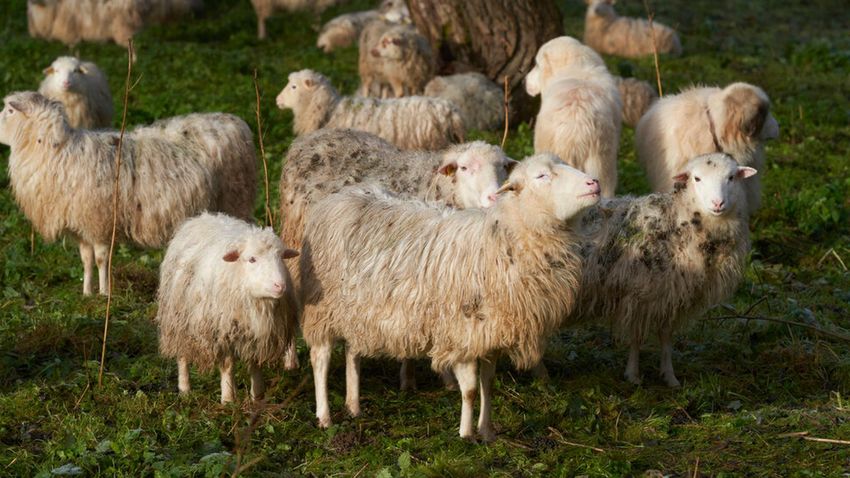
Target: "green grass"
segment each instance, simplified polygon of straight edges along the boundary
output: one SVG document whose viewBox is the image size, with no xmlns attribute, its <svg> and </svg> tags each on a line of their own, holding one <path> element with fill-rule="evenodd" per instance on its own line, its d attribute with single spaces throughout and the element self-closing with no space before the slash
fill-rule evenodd
<svg viewBox="0 0 850 478">
<path fill-rule="evenodd" d="M 246 474 L 257 476 L 625 476 L 657 470 L 667 475 L 691 476 L 698 462 L 699 473 L 716 476 L 840 476 L 850 470 L 850 447 L 781 437 L 783 433 L 805 431 L 816 437 L 849 439 L 850 344 L 800 327 L 764 322 L 697 320 L 692 330 L 678 339 L 674 359 L 683 388 L 670 391 L 657 377 L 658 350 L 650 343 L 644 353 L 645 386 L 635 387 L 621 380 L 626 355 L 603 326 L 566 331 L 554 339 L 545 361 L 553 377 L 543 384 L 501 362 L 495 386 L 495 421 L 500 440 L 485 447 L 456 437 L 460 406 L 458 392 L 444 391 L 425 363 L 419 364 L 419 393 L 398 392 L 395 362 L 384 360 L 364 360 L 363 416 L 354 420 L 343 415 L 342 354 L 334 353 L 330 399 L 336 425 L 327 431 L 315 427 L 309 366 L 293 373 L 269 370 L 271 406 L 262 409 L 248 402 L 219 406 L 217 375 L 193 375 L 194 392 L 183 398 L 176 394 L 176 366 L 157 355 L 154 297 L 162 251 L 120 247 L 116 253 L 116 288 L 103 387 L 96 384 L 105 299 L 81 297 L 81 267 L 74 243 L 36 241 L 31 252 L 30 225 L 14 203 L 8 180 L 8 147 L 0 152 L 0 476 L 48 476 L 53 469 L 77 467 L 87 476 L 216 476 L 233 472 L 236 463 L 251 464 Z M 754 248 L 743 284 L 728 305 L 742 311 L 759 302 L 752 312 L 850 335 L 850 276 L 836 257 L 850 265 L 850 165 L 850 38 L 846 5 L 839 0 L 743 2 L 679 1 L 657 2 L 658 18 L 680 30 L 686 54 L 678 59 L 662 58 L 664 91 L 670 93 L 692 84 L 722 84 L 739 80 L 761 85 L 771 96 L 782 136 L 768 146 L 763 208 L 752 222 Z M 324 56 L 314 46 L 318 21 L 311 14 L 278 16 L 269 23 L 271 41 L 256 41 L 254 16 L 247 1 L 208 0 L 208 12 L 195 22 L 147 30 L 137 38 L 139 81 L 129 98 L 129 125 L 193 111 L 228 111 L 255 125 L 252 70 L 259 69 L 266 148 L 275 205 L 281 162 L 292 139 L 290 113 L 275 109 L 273 99 L 291 71 L 307 67 L 326 73 L 346 93 L 357 85 L 355 48 Z M 26 35 L 25 1 L 0 1 L 0 93 L 37 88 L 42 69 L 60 54 L 78 53 L 106 70 L 115 97 L 123 89 L 126 53 L 114 45 L 84 44 L 70 51 L 58 43 L 33 40 Z M 620 193 L 644 193 L 648 188 L 634 157 L 631 130 L 625 129 L 622 140 Z M 652 60 L 607 59 L 612 72 L 654 79 Z M 507 150 L 517 158 L 531 152 L 531 129 L 523 124 L 509 135 Z M 583 3 L 575 0 L 562 4 L 567 34 L 581 36 Z M 643 15 L 642 2 L 627 0 L 618 5 L 622 14 Z M 368 2 L 360 0 L 322 15 L 323 21 L 342 11 L 362 9 Z M 239 368 L 240 397 L 245 398 L 246 370 Z M 497 142 L 501 133 L 473 134 Z M 305 347 L 298 343 L 302 364 L 308 362 Z M 263 208 L 258 194 L 256 216 L 261 219 Z M 708 317 L 727 313 L 717 308 Z"/>
</svg>

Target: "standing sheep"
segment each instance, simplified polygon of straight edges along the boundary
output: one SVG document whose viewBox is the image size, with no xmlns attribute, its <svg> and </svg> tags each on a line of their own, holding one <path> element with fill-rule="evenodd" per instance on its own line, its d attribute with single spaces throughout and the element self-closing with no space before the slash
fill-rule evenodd
<svg viewBox="0 0 850 478">
<path fill-rule="evenodd" d="M 145 247 L 160 247 L 168 241 L 176 227 L 186 218 L 205 210 L 223 212 L 242 218 L 251 218 L 256 187 L 254 146 L 250 129 L 240 118 L 225 114 L 195 115 L 160 121 L 151 126 L 137 128 L 127 133 L 123 140 L 119 194 L 116 213 L 118 242 L 129 242 Z M 107 274 L 108 251 L 113 229 L 113 195 L 115 179 L 115 159 L 119 137 L 118 131 L 89 131 L 70 128 L 61 104 L 34 92 L 20 92 L 7 95 L 0 119 L 0 143 L 10 145 L 9 172 L 14 198 L 38 232 L 49 242 L 64 234 L 77 238 L 84 269 L 83 293 L 92 294 L 93 264 L 98 266 L 100 293 L 105 294 L 109 289 Z"/>
<path fill-rule="evenodd" d="M 391 23 L 410 23 L 410 14 L 404 0 L 383 0 L 378 9 L 344 14 L 336 17 L 324 25 L 318 37 L 317 46 L 325 52 L 329 53 L 338 48 L 346 47 L 358 40 L 363 30 L 370 24 L 377 21 L 385 21 Z"/>
<path fill-rule="evenodd" d="M 399 98 L 405 96 L 422 94 L 426 84 L 433 78 L 435 70 L 435 59 L 428 40 L 418 32 L 413 25 L 396 25 L 385 31 L 379 39 L 376 46 L 370 51 L 371 57 L 380 58 L 380 67 L 383 79 L 389 85 L 392 90 L 393 97 Z"/>
<path fill-rule="evenodd" d="M 541 47 L 535 58 L 535 66 L 525 79 L 526 90 L 530 96 L 542 95 L 541 108 L 536 120 L 534 135 L 534 152 L 550 152 L 557 155 L 568 164 L 600 180 L 603 197 L 613 197 L 616 188 L 617 178 L 617 159 L 622 117 L 622 106 L 616 82 L 597 53 L 570 37 L 564 36 L 549 41 Z"/>
<path fill-rule="evenodd" d="M 112 41 L 119 45 L 126 47 L 133 36 L 143 28 L 145 16 L 150 5 L 148 0 L 27 0 L 28 31 L 32 37 L 58 40 L 66 45 L 73 46 L 82 41 Z"/>
<path fill-rule="evenodd" d="M 661 375 L 670 387 L 680 386 L 672 365 L 672 336 L 712 305 L 725 300 L 733 294 L 741 278 L 749 249 L 749 233 L 745 181 L 756 173 L 755 169 L 737 164 L 729 155 L 715 153 L 694 158 L 675 177 L 676 185 L 673 193 L 653 194 L 637 198 L 627 197 L 606 201 L 588 212 L 583 219 L 583 227 L 592 239 L 582 248 L 585 261 L 581 291 L 574 316 L 567 322 L 608 321 L 623 340 L 631 344 L 625 376 L 632 383 L 641 383 L 638 365 L 641 344 L 652 334 L 657 334 L 661 344 Z"/>
<path fill-rule="evenodd" d="M 251 395 L 254 400 L 262 399 L 265 388 L 260 366 L 280 361 L 291 340 L 297 321 L 297 308 L 289 274 L 282 260 L 298 256 L 298 252 L 286 248 L 271 228 L 263 229 L 226 215 L 205 213 L 182 223 L 168 247 L 160 269 L 159 308 L 155 319 L 158 325 L 160 354 L 178 361 L 178 388 L 181 394 L 190 391 L 188 365 L 194 362 L 202 371 L 217 365 L 221 375 L 221 403 L 233 402 L 235 389 L 233 375 L 234 359 L 238 358 L 248 363 L 251 379 Z"/>
<path fill-rule="evenodd" d="M 646 19 L 622 17 L 615 12 L 613 5 L 616 0 L 587 0 L 588 6 L 585 20 L 584 43 L 600 53 L 614 55 L 629 58 L 639 58 L 645 56 L 652 55 L 657 48 L 657 53 L 668 53 L 674 55 L 680 55 L 682 51 L 681 45 L 678 35 L 672 28 L 654 21 L 650 24 Z"/>
<path fill-rule="evenodd" d="M 301 300 L 303 337 L 311 348 L 319 425 L 327 428 L 331 423 L 327 394 L 327 375 L 332 346 L 336 338 L 346 341 L 346 406 L 353 416 L 359 415 L 359 357 L 364 356 L 387 356 L 399 359 L 429 357 L 435 370 L 452 368 L 458 380 L 462 398 L 460 436 L 473 437 L 472 411 L 479 363 L 481 368 L 481 408 L 477 430 L 485 441 L 495 436 L 490 420 L 492 383 L 497 355 L 508 354 L 516 366 L 524 369 L 540 360 L 548 337 L 558 328 L 562 318 L 572 310 L 581 267 L 570 219 L 599 200 L 599 182 L 547 155 L 537 155 L 517 165 L 500 191 L 503 196 L 492 208 L 449 211 L 417 201 L 392 198 L 375 189 L 346 189 L 317 203 L 307 221 L 300 263 L 302 274 Z"/>
<path fill-rule="evenodd" d="M 267 19 L 277 12 L 282 11 L 288 11 L 311 10 L 319 14 L 326 9 L 341 2 L 343 0 L 251 0 L 257 18 L 258 32 L 258 39 L 265 39 L 267 36 L 266 23 Z"/>
<path fill-rule="evenodd" d="M 504 116 L 504 102 L 502 89 L 483 74 L 474 72 L 468 73 L 434 77 L 425 87 L 424 96 L 439 97 L 450 101 L 458 107 L 466 129 L 484 131 L 497 129 L 503 124 Z"/>
<path fill-rule="evenodd" d="M 770 112 L 770 100 L 762 89 L 746 83 L 733 83 L 725 88 L 711 87 L 695 87 L 674 95 L 666 96 L 655 103 L 638 123 L 635 133 L 635 142 L 638 158 L 645 168 L 653 191 L 664 192 L 673 190 L 673 176 L 682 170 L 688 158 L 717 151 L 727 153 L 742 165 L 764 171 L 765 163 L 764 142 L 777 137 L 779 133 L 778 123 Z M 760 207 L 761 185 L 760 175 L 746 181 L 747 199 L 750 215 Z"/>
<path fill-rule="evenodd" d="M 342 97 L 324 76 L 311 70 L 303 70 L 289 75 L 287 84 L 276 98 L 277 106 L 282 109 L 291 108 L 294 115 L 293 129 L 296 134 L 305 134 L 321 128 L 351 128 L 372 133 L 403 149 L 430 150 L 442 149 L 453 143 L 462 142 L 465 132 L 464 126 L 457 108 L 449 102 L 438 98 L 414 97 L 384 100 L 373 98 Z"/>
<path fill-rule="evenodd" d="M 63 104 L 71 128 L 92 129 L 99 129 L 111 127 L 113 112 L 113 102 L 106 77 L 94 63 L 81 61 L 77 58 L 65 56 L 55 59 L 50 66 L 44 69 L 45 78 L 40 85 L 38 92 L 51 100 L 58 101 Z"/>
<path fill-rule="evenodd" d="M 623 122 L 629 126 L 635 128 L 640 119 L 658 98 L 658 96 L 654 89 L 645 81 L 629 78 L 615 77 L 617 84 L 623 107 Z"/>
</svg>

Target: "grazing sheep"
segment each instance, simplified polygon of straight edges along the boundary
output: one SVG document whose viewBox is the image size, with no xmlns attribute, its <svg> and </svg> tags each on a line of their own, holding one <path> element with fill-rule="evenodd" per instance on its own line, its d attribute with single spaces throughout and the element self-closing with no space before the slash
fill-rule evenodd
<svg viewBox="0 0 850 478">
<path fill-rule="evenodd" d="M 636 126 L 640 119 L 658 98 L 658 96 L 654 89 L 645 81 L 629 78 L 615 77 L 617 84 L 623 107 L 623 122 L 633 128 Z"/>
<path fill-rule="evenodd" d="M 537 155 L 518 164 L 499 193 L 503 196 L 492 208 L 451 211 L 418 201 L 393 198 L 376 189 L 348 188 L 317 203 L 308 217 L 300 260 L 302 275 L 301 303 L 303 334 L 311 350 L 319 424 L 327 428 L 331 423 L 327 394 L 327 374 L 332 345 L 336 339 L 346 340 L 346 406 L 353 416 L 359 415 L 359 357 L 364 356 L 386 356 L 398 359 L 428 357 L 436 371 L 451 367 L 458 379 L 463 403 L 460 430 L 461 437 L 473 436 L 472 409 L 476 385 L 476 367 L 481 366 L 481 410 L 477 429 L 485 441 L 495 438 L 491 422 L 491 389 L 497 355 L 508 354 L 516 366 L 525 368 L 539 361 L 547 339 L 573 307 L 581 265 L 570 219 L 583 209 L 599 201 L 599 182 L 547 155 Z"/>
<path fill-rule="evenodd" d="M 679 172 L 689 158 L 713 152 L 723 152 L 729 154 L 742 165 L 764 170 L 765 166 L 764 145 L 765 141 L 776 138 L 779 133 L 778 123 L 770 112 L 770 100 L 762 89 L 746 83 L 733 83 L 725 88 L 711 87 L 693 87 L 676 95 L 666 96 L 659 100 L 647 111 L 638 124 L 635 133 L 635 142 L 638 158 L 645 168 L 652 188 L 655 192 L 667 192 L 673 189 L 673 176 Z M 760 175 L 746 181 L 747 201 L 751 216 L 760 207 L 761 185 Z"/>
<path fill-rule="evenodd" d="M 342 0 L 251 0 L 257 18 L 258 26 L 258 39 L 265 39 L 267 36 L 266 23 L 267 19 L 277 12 L 282 11 L 289 11 L 310 10 L 319 13 L 330 7 L 342 2 Z"/>
<path fill-rule="evenodd" d="M 370 52 L 371 56 L 375 58 L 380 58 L 380 68 L 383 74 L 383 80 L 390 85 L 393 96 L 397 98 L 405 96 L 421 94 L 429 80 L 433 78 L 436 67 L 435 59 L 428 40 L 418 32 L 413 25 L 396 25 L 383 32 L 376 45 Z"/>
<path fill-rule="evenodd" d="M 248 363 L 251 379 L 251 395 L 254 400 L 262 399 L 265 388 L 260 366 L 279 362 L 292 338 L 297 321 L 297 308 L 290 277 L 282 260 L 298 256 L 297 251 L 286 248 L 270 227 L 264 229 L 225 215 L 205 213 L 182 223 L 171 240 L 160 268 L 159 306 L 155 321 L 158 325 L 160 354 L 178 361 L 178 388 L 181 394 L 190 391 L 188 367 L 192 362 L 204 371 L 216 365 L 221 373 L 221 404 L 234 400 L 233 364 L 236 357 Z"/>
<path fill-rule="evenodd" d="M 384 20 L 391 23 L 410 23 L 410 14 L 404 0 L 384 0 L 378 9 L 344 14 L 336 17 L 323 26 L 317 41 L 317 46 L 325 52 L 329 53 L 336 49 L 349 46 L 357 40 L 367 25 L 373 22 Z"/>
<path fill-rule="evenodd" d="M 568 164 L 600 180 L 603 197 L 612 197 L 616 188 L 617 176 L 617 159 L 622 117 L 622 106 L 616 82 L 607 70 L 599 55 L 573 38 L 564 36 L 549 41 L 542 46 L 535 57 L 535 66 L 527 76 L 525 82 L 527 92 L 532 96 L 541 95 L 541 107 L 535 123 L 534 140 L 535 152 L 550 152 L 557 155 Z"/>
<path fill-rule="evenodd" d="M 205 210 L 223 212 L 242 218 L 251 218 L 256 187 L 254 150 L 251 131 L 242 119 L 226 114 L 196 114 L 165 120 L 127 132 L 123 141 L 116 233 L 118 242 L 129 242 L 145 247 L 159 247 L 167 242 L 176 227 L 186 218 Z M 18 92 L 7 95 L 0 119 L 0 143 L 10 145 L 9 171 L 11 186 L 16 201 L 35 228 L 48 242 L 66 234 L 78 240 L 84 271 L 83 292 L 87 295 L 92 293 L 93 265 L 97 263 L 100 293 L 108 293 L 107 262 L 113 227 L 113 195 L 115 179 L 115 164 L 119 135 L 118 131 L 87 131 L 70 127 L 61 104 L 34 92 Z"/>
<path fill-rule="evenodd" d="M 677 33 L 671 28 L 655 21 L 651 25 L 646 19 L 624 17 L 618 16 L 613 7 L 615 0 L 587 0 L 588 6 L 585 20 L 584 43 L 600 53 L 614 55 L 629 58 L 637 58 L 653 54 L 656 48 L 658 53 L 668 53 L 674 55 L 680 55 L 683 50 Z"/>
<path fill-rule="evenodd" d="M 466 129 L 483 131 L 497 129 L 503 124 L 504 116 L 504 94 L 502 89 L 483 74 L 473 72 L 469 73 L 435 77 L 425 86 L 424 96 L 439 97 L 450 101 L 458 107 Z"/>
<path fill-rule="evenodd" d="M 54 60 L 50 66 L 44 69 L 45 77 L 40 86 L 38 92 L 51 100 L 58 101 L 63 104 L 71 128 L 94 129 L 108 128 L 112 125 L 113 107 L 113 102 L 106 77 L 94 63 L 81 61 L 73 57 L 63 56 Z"/>
<path fill-rule="evenodd" d="M 293 130 L 297 134 L 305 134 L 321 128 L 352 128 L 372 133 L 403 149 L 426 150 L 442 149 L 453 143 L 462 142 L 465 132 L 463 123 L 457 108 L 449 102 L 438 98 L 412 97 L 384 100 L 372 98 L 342 97 L 324 76 L 311 70 L 303 70 L 289 75 L 287 84 L 276 99 L 277 106 L 282 109 L 291 108 L 294 114 Z"/>
<path fill-rule="evenodd" d="M 59 41 L 72 47 L 81 41 L 112 41 L 125 47 L 134 35 L 143 28 L 145 15 L 149 7 L 148 0 L 27 0 L 27 10 L 29 34 L 33 37 Z"/>
<path fill-rule="evenodd" d="M 712 305 L 725 300 L 733 294 L 741 278 L 749 249 L 749 233 L 745 181 L 757 173 L 755 169 L 739 165 L 728 155 L 716 153 L 693 158 L 675 177 L 675 190 L 670 193 L 658 193 L 636 198 L 626 197 L 605 201 L 585 214 L 582 226 L 591 239 L 583 247 L 582 254 L 585 260 L 581 291 L 574 315 L 566 322 L 609 321 L 621 337 L 632 344 L 625 375 L 631 383 L 641 383 L 638 366 L 640 346 L 652 334 L 657 334 L 661 344 L 661 374 L 669 386 L 679 386 L 672 364 L 672 336 Z"/>
</svg>

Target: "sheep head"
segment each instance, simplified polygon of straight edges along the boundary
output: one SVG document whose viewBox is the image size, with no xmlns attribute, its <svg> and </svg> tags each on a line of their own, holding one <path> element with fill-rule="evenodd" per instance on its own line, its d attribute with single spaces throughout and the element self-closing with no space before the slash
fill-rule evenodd
<svg viewBox="0 0 850 478">
<path fill-rule="evenodd" d="M 713 153 L 699 156 L 689 161 L 682 172 L 673 178 L 676 183 L 674 189 L 680 193 L 685 190 L 689 191 L 700 213 L 708 217 L 720 217 L 734 212 L 747 200 L 743 181 L 757 174 L 757 170 L 751 167 L 741 166 L 729 155 L 722 153 Z"/>
<path fill-rule="evenodd" d="M 454 184 L 454 205 L 461 208 L 486 208 L 492 206 L 495 202 L 497 197 L 496 193 L 516 164 L 515 160 L 508 158 L 500 148 L 480 141 L 455 146 L 447 150 L 437 171 L 440 174 L 451 177 Z"/>
</svg>

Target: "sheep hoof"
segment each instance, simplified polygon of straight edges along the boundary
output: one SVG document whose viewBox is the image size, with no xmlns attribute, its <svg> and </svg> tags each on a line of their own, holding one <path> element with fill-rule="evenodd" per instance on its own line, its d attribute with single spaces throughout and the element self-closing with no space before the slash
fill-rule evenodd
<svg viewBox="0 0 850 478">
<path fill-rule="evenodd" d="M 361 409 L 359 404 L 348 404 L 347 402 L 346 407 L 352 417 L 356 417 L 360 416 L 361 412 Z"/>
<path fill-rule="evenodd" d="M 318 420 L 318 424 L 320 428 L 325 429 L 329 428 L 332 424 L 331 418 L 329 416 L 327 417 L 319 417 Z"/>
<path fill-rule="evenodd" d="M 417 385 L 415 381 L 416 380 L 405 380 L 401 382 L 400 386 L 400 390 L 403 391 L 414 391 L 417 389 Z"/>
<path fill-rule="evenodd" d="M 490 427 L 479 430 L 479 434 L 482 442 L 489 443 L 495 441 L 496 437 L 496 432 Z"/>
<path fill-rule="evenodd" d="M 627 381 L 635 385 L 641 385 L 642 381 L 639 375 L 635 373 L 626 372 L 624 376 Z"/>
<path fill-rule="evenodd" d="M 670 375 L 664 374 L 666 375 L 663 375 L 664 380 L 668 387 L 673 388 L 680 388 L 681 386 L 680 382 L 679 381 L 675 376 L 671 374 Z"/>
</svg>

